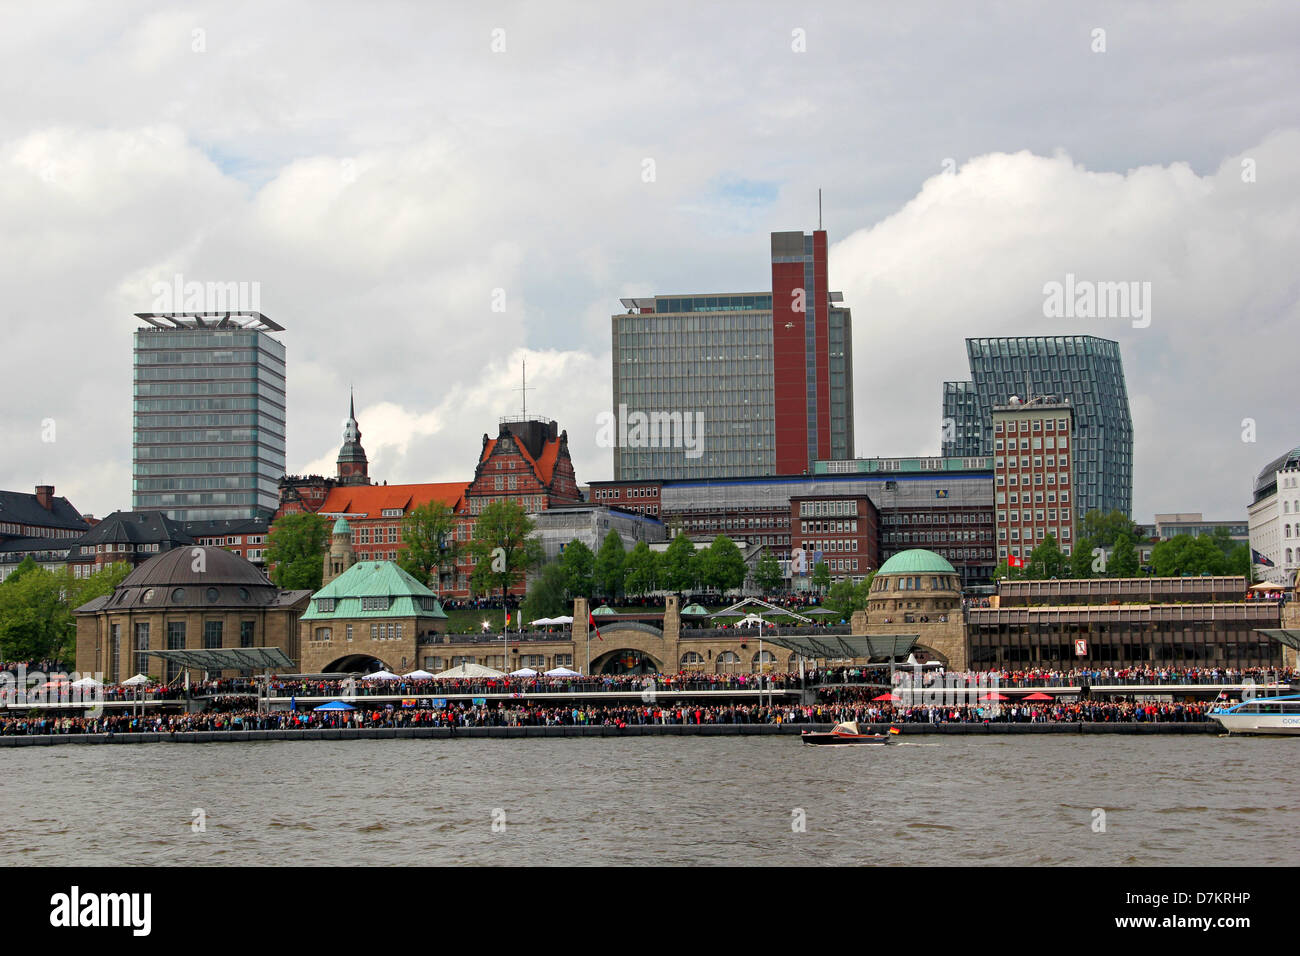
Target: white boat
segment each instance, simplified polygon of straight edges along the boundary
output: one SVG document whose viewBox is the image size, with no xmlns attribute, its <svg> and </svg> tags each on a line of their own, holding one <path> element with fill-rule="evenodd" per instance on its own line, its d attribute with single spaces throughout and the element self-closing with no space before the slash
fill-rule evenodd
<svg viewBox="0 0 1300 956">
<path fill-rule="evenodd" d="M 1228 708 L 1222 708 L 1211 711 L 1209 716 L 1216 720 L 1230 733 L 1255 734 L 1300 735 L 1300 695 L 1288 695 L 1278 697 L 1254 698 Z"/>
</svg>

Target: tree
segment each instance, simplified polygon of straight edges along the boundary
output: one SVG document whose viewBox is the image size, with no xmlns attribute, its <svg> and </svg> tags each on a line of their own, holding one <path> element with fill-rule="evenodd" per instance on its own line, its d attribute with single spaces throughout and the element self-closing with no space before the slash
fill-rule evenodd
<svg viewBox="0 0 1300 956">
<path fill-rule="evenodd" d="M 829 587 L 831 579 L 829 566 L 824 560 L 815 564 L 811 577 L 811 583 L 814 588 L 823 592 Z"/>
<path fill-rule="evenodd" d="M 660 581 L 661 586 L 673 591 L 682 592 L 690 590 L 695 584 L 697 577 L 695 558 L 696 558 L 695 546 L 684 533 L 679 533 L 671 542 L 663 555 L 661 568 Z"/>
<path fill-rule="evenodd" d="M 1083 538 L 1076 541 L 1069 559 L 1070 571 L 1070 576 L 1077 579 L 1087 579 L 1093 576 L 1093 564 L 1096 558 L 1093 552 L 1099 546 L 1093 538 Z"/>
<path fill-rule="evenodd" d="M 1251 570 L 1251 556 L 1248 544 L 1237 542 L 1225 561 L 1225 574 L 1245 576 L 1249 579 Z"/>
<path fill-rule="evenodd" d="M 646 542 L 639 541 L 628 555 L 625 562 L 624 588 L 626 593 L 641 596 L 657 590 L 660 571 L 658 555 L 650 549 Z"/>
<path fill-rule="evenodd" d="M 1079 538 L 1094 538 L 1094 547 L 1099 546 L 1111 549 L 1122 534 L 1126 534 L 1135 542 L 1138 536 L 1137 525 L 1126 515 L 1117 509 L 1105 514 L 1098 510 L 1089 511 L 1084 517 Z"/>
<path fill-rule="evenodd" d="M 1066 558 L 1061 551 L 1054 535 L 1049 533 L 1041 543 L 1032 550 L 1026 569 L 1026 577 L 1033 579 L 1046 579 L 1062 577 L 1067 566 Z"/>
<path fill-rule="evenodd" d="M 869 605 L 870 594 L 872 585 L 877 572 L 872 570 L 857 586 L 856 605 L 856 609 L 866 609 Z"/>
<path fill-rule="evenodd" d="M 779 590 L 784 580 L 780 564 L 774 555 L 769 551 L 765 551 L 756 564 L 754 572 L 754 579 L 757 586 L 764 594 L 770 594 Z"/>
<path fill-rule="evenodd" d="M 563 566 L 557 561 L 546 564 L 533 582 L 521 607 L 521 619 L 525 622 L 542 618 L 550 618 L 567 614 L 572 610 L 567 593 L 568 575 Z"/>
<path fill-rule="evenodd" d="M 854 611 L 860 609 L 860 595 L 857 587 L 848 578 L 837 581 L 831 585 L 822 603 L 829 609 L 834 611 L 843 619 L 848 620 Z"/>
<path fill-rule="evenodd" d="M 402 525 L 402 540 L 405 547 L 398 559 L 399 566 L 421 582 L 431 586 L 441 595 L 443 577 L 450 568 L 453 573 L 462 548 L 455 536 L 459 522 L 452 508 L 441 502 L 431 501 L 414 508 L 405 516 Z"/>
<path fill-rule="evenodd" d="M 595 580 L 594 572 L 596 557 L 589 547 L 579 540 L 575 538 L 565 546 L 558 562 L 564 573 L 565 588 L 570 598 L 577 597 L 589 598 L 594 594 Z"/>
<path fill-rule="evenodd" d="M 718 535 L 708 547 L 698 555 L 698 576 L 702 585 L 720 592 L 724 592 L 742 587 L 747 573 L 747 568 L 743 556 L 736 545 L 725 535 Z"/>
<path fill-rule="evenodd" d="M 511 500 L 499 500 L 488 504 L 478 516 L 468 550 L 475 563 L 470 582 L 477 589 L 485 592 L 500 591 L 504 602 L 508 590 L 524 579 L 528 570 L 541 564 L 544 558 L 544 551 L 539 541 L 531 536 L 535 527 L 520 504 Z"/>
<path fill-rule="evenodd" d="M 611 529 L 605 537 L 595 561 L 595 582 L 597 590 L 611 601 L 625 592 L 625 573 L 627 553 L 621 537 L 617 531 Z"/>
<path fill-rule="evenodd" d="M 268 536 L 264 559 L 271 568 L 270 578 L 278 587 L 288 590 L 306 589 L 316 591 L 322 587 L 324 557 L 330 541 L 330 525 L 328 519 L 316 513 L 302 512 L 286 515 L 278 520 Z"/>
<path fill-rule="evenodd" d="M 1138 558 L 1133 537 L 1127 533 L 1121 532 L 1115 542 L 1113 552 L 1107 567 L 1107 577 L 1133 577 L 1138 575 L 1139 569 Z"/>
<path fill-rule="evenodd" d="M 68 661 L 75 657 L 75 620 L 72 611 L 95 598 L 110 594 L 132 569 L 126 563 L 115 563 L 95 572 L 85 579 L 74 579 L 67 570 L 50 571 L 32 563 L 22 574 L 14 573 L 0 586 L 0 659 L 30 661 L 45 659 Z"/>
</svg>

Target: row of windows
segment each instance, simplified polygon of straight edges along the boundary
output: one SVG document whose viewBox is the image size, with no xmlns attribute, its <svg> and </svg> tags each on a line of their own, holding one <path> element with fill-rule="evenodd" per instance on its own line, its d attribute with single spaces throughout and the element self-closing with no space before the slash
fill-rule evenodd
<svg viewBox="0 0 1300 956">
<path fill-rule="evenodd" d="M 803 542 L 802 546 L 806 549 L 816 552 L 858 552 L 859 539 L 827 539 L 825 540 L 813 540 Z"/>
<path fill-rule="evenodd" d="M 1029 475 L 1025 475 L 1023 483 L 1019 480 L 1020 476 L 1012 473 L 1007 481 L 1007 476 L 997 474 L 996 479 L 996 487 L 1030 485 Z M 1069 484 L 1069 471 L 1063 471 L 1058 474 L 1054 473 L 1047 474 L 1046 486 L 1057 486 L 1059 476 L 1059 485 L 1064 486 Z M 1033 485 L 1044 485 L 1044 474 L 1040 472 L 1033 475 L 1034 479 Z"/>
<path fill-rule="evenodd" d="M 858 530 L 858 520 L 821 521 L 800 521 L 800 529 L 803 534 L 814 533 L 851 533 L 856 534 Z"/>
<path fill-rule="evenodd" d="M 1012 433 L 1039 432 L 1043 431 L 1048 432 L 1058 431 L 1065 432 L 1069 430 L 1069 419 L 1061 418 L 1059 419 L 1042 419 L 1011 421 L 1005 422 L 1005 432 Z M 994 424 L 994 434 L 1004 434 L 1004 423 L 997 420 Z"/>
</svg>

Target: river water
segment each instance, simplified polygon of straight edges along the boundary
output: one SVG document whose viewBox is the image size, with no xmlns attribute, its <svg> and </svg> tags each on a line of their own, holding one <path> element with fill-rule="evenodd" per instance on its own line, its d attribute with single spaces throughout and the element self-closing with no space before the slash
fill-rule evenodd
<svg viewBox="0 0 1300 956">
<path fill-rule="evenodd" d="M 0 850 L 10 864 L 100 865 L 686 864 L 833 865 L 886 864 L 1176 865 L 1292 864 L 1300 847 L 1300 796 L 1293 779 L 1298 740 L 1259 738 L 1105 736 L 941 737 L 936 734 L 884 747 L 812 748 L 791 737 L 692 737 L 303 741 L 14 748 L 0 752 Z"/>
</svg>

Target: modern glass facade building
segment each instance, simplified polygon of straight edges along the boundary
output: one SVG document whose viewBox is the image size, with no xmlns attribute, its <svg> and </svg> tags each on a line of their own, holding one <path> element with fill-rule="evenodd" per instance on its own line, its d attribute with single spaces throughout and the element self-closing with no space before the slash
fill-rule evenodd
<svg viewBox="0 0 1300 956">
<path fill-rule="evenodd" d="M 150 325 L 136 330 L 134 342 L 133 464 L 133 511 L 161 511 L 174 520 L 185 521 L 270 517 L 278 506 L 278 481 L 285 473 L 286 382 L 284 345 L 269 333 L 283 329 L 259 313 L 138 314 Z"/>
<path fill-rule="evenodd" d="M 1012 396 L 1027 397 L 1049 395 L 1069 403 L 1073 410 L 1074 509 L 1077 518 L 1095 509 L 1107 512 L 1115 509 L 1131 516 L 1133 445 L 1132 424 L 1121 357 L 1118 342 L 1087 335 L 1023 337 L 968 338 L 966 342 L 972 381 L 944 383 L 944 416 L 957 422 L 954 441 L 944 443 L 945 452 L 960 455 L 993 454 L 992 406 L 1007 404 Z M 977 429 L 971 423 L 973 411 L 969 393 L 973 392 L 978 410 L 979 448 L 969 434 Z"/>
<path fill-rule="evenodd" d="M 614 416 L 620 421 L 619 438 L 613 449 L 615 480 L 694 479 L 809 473 L 817 460 L 853 457 L 852 316 L 839 293 L 828 291 L 826 276 L 826 233 L 772 233 L 772 292 L 648 297 L 621 300 L 628 312 L 612 316 Z M 684 446 L 669 426 L 677 422 L 699 423 L 698 447 Z M 639 438 L 634 431 L 637 416 L 660 416 L 662 427 Z"/>
<path fill-rule="evenodd" d="M 945 381 L 943 385 L 943 411 L 942 456 L 951 458 L 977 456 L 981 454 L 981 442 L 983 434 L 980 404 L 972 381 Z"/>
</svg>

